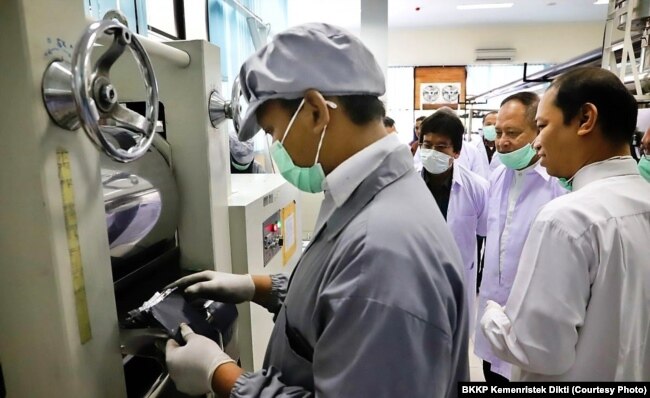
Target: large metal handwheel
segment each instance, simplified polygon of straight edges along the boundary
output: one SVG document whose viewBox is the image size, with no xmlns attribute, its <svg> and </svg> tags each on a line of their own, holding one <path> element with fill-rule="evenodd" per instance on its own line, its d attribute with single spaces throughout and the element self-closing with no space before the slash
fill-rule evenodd
<svg viewBox="0 0 650 398">
<path fill-rule="evenodd" d="M 45 105 L 50 116 L 56 124 L 69 130 L 75 130 L 81 125 L 92 142 L 113 159 L 122 162 L 132 161 L 145 154 L 153 141 L 158 115 L 158 90 L 153 68 L 147 54 L 142 45 L 126 26 L 115 19 L 98 21 L 90 24 L 74 48 L 71 64 L 64 61 L 54 61 L 48 67 L 44 75 L 42 88 Z M 128 46 L 130 49 L 143 76 L 147 99 L 145 117 L 128 109 L 119 103 L 116 89 L 110 82 L 110 68 Z M 136 144 L 126 150 L 116 145 L 109 138 L 116 130 L 128 130 L 133 134 Z M 99 58 L 95 64 L 91 66 L 92 51 L 101 35 L 113 35 L 112 44 Z"/>
<path fill-rule="evenodd" d="M 217 127 L 219 123 L 220 123 L 227 118 L 232 119 L 235 130 L 238 132 L 241 125 L 242 104 L 241 100 L 242 96 L 239 79 L 238 75 L 234 80 L 231 92 L 231 99 L 227 100 L 216 90 L 211 93 L 208 106 L 209 116 L 213 127 Z"/>
</svg>

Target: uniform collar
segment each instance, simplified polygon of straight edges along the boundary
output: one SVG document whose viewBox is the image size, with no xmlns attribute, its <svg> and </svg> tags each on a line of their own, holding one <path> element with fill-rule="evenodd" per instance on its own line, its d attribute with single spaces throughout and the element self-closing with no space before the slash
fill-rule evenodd
<svg viewBox="0 0 650 398">
<path fill-rule="evenodd" d="M 387 136 L 373 143 L 355 154 L 343 162 L 331 172 L 325 179 L 324 188 L 331 195 L 336 207 L 342 206 L 352 194 L 357 187 L 374 171 L 391 152 L 402 145 L 399 140 L 396 134 L 388 134 Z"/>
<path fill-rule="evenodd" d="M 637 175 L 639 174 L 635 160 L 630 156 L 617 156 L 598 162 L 592 163 L 581 168 L 575 175 L 573 179 L 573 191 L 577 190 L 595 181 L 611 177 L 630 175 Z"/>
<path fill-rule="evenodd" d="M 347 201 L 341 206 L 337 208 L 327 222 L 325 227 L 321 229 L 326 239 L 329 240 L 333 239 L 381 190 L 409 173 L 414 173 L 411 153 L 404 145 L 399 145 L 394 149 L 384 156 L 375 168 L 371 169 L 367 176 L 349 196 Z"/>
</svg>

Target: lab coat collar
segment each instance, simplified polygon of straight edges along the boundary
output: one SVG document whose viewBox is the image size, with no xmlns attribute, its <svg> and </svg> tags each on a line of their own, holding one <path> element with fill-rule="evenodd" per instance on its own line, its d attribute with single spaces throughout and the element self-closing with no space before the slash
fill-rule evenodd
<svg viewBox="0 0 650 398">
<path fill-rule="evenodd" d="M 460 175 L 461 171 L 458 169 L 464 166 L 460 164 L 456 161 L 454 161 L 453 165 L 452 186 L 452 187 L 456 185 L 460 186 L 461 187 L 464 185 L 462 179 Z"/>
<path fill-rule="evenodd" d="M 587 165 L 583 167 L 575 174 L 572 187 L 574 191 L 575 191 L 595 181 L 611 177 L 630 175 L 637 175 L 639 174 L 635 160 L 630 156 L 617 156 L 598 162 Z"/>
<path fill-rule="evenodd" d="M 325 180 L 324 189 L 329 192 L 337 208 L 343 205 L 352 194 L 357 187 L 372 173 L 391 152 L 402 145 L 399 140 L 397 134 L 388 134 L 387 136 L 379 140 L 358 152 L 343 162 L 328 175 Z"/>
<path fill-rule="evenodd" d="M 410 172 L 414 172 L 412 160 L 412 156 L 409 149 L 406 146 L 400 145 L 389 153 L 377 167 L 371 170 L 371 172 L 350 196 L 343 206 L 337 208 L 321 230 L 325 239 L 330 240 L 337 236 L 346 225 L 384 188 Z"/>
</svg>

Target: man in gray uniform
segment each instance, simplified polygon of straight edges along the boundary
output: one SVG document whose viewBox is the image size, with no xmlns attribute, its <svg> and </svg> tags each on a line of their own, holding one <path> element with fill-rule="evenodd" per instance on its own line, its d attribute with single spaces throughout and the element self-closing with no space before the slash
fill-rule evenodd
<svg viewBox="0 0 650 398">
<path fill-rule="evenodd" d="M 206 271 L 182 279 L 173 284 L 193 295 L 229 302 L 253 301 L 278 314 L 262 370 L 245 373 L 213 342 L 182 326 L 186 344 L 181 347 L 171 339 L 167 344 L 167 363 L 171 377 L 181 391 L 196 395 L 212 391 L 221 396 L 242 397 L 397 397 L 457 397 L 457 381 L 468 380 L 468 316 L 464 295 L 462 262 L 453 239 L 429 191 L 413 169 L 411 154 L 394 134 L 387 134 L 382 123 L 383 105 L 378 98 L 385 90 L 384 76 L 369 50 L 354 36 L 332 25 L 306 24 L 282 32 L 245 62 L 239 75 L 249 107 L 238 137 L 245 141 L 262 128 L 275 139 L 271 152 L 283 177 L 305 192 L 325 191 L 314 238 L 304 252 L 290 280 L 283 275 L 235 275 Z"/>
</svg>

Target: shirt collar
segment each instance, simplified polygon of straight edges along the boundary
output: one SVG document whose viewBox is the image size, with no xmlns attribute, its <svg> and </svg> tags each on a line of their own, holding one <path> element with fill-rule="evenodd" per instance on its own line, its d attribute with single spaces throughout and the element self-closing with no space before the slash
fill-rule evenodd
<svg viewBox="0 0 650 398">
<path fill-rule="evenodd" d="M 579 189 L 587 185 L 592 182 L 602 179 L 612 177 L 628 175 L 637 175 L 639 174 L 636 163 L 631 156 L 618 156 L 590 164 L 583 167 L 574 175 L 572 187 L 574 191 Z"/>
<path fill-rule="evenodd" d="M 358 186 L 378 167 L 388 154 L 401 147 L 402 144 L 396 134 L 388 134 L 388 135 L 373 143 L 355 154 L 343 162 L 331 172 L 326 178 L 324 184 L 324 189 L 332 198 L 337 207 L 342 206 Z"/>
<path fill-rule="evenodd" d="M 530 165 L 523 169 L 519 170 L 515 170 L 509 169 L 514 172 L 514 175 L 522 175 L 537 174 L 542 177 L 547 182 L 550 178 L 545 168 L 541 164 L 541 160 L 539 160 L 535 163 Z"/>
</svg>

